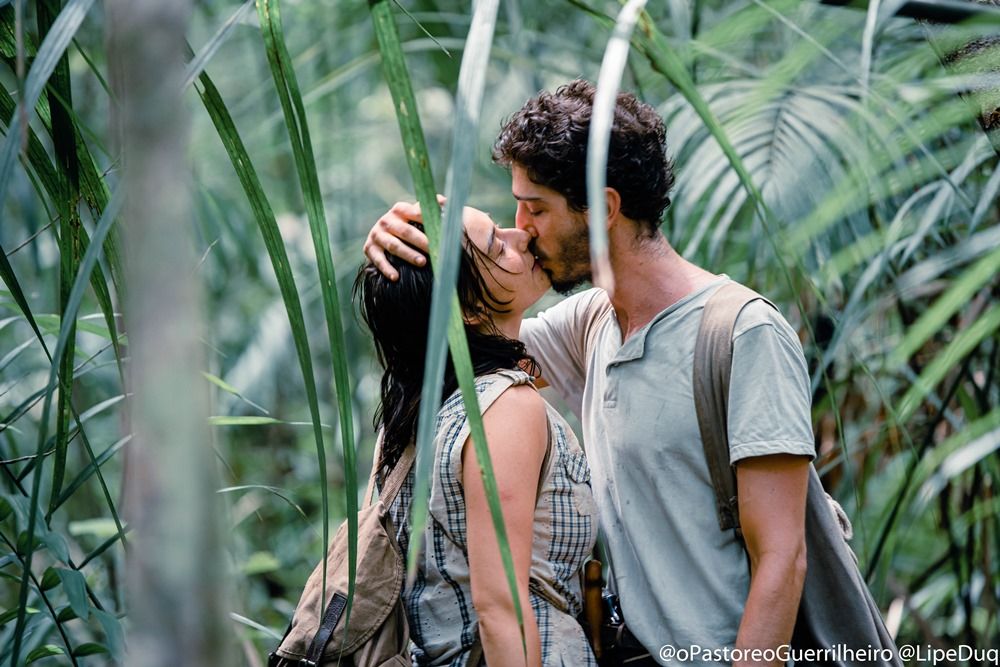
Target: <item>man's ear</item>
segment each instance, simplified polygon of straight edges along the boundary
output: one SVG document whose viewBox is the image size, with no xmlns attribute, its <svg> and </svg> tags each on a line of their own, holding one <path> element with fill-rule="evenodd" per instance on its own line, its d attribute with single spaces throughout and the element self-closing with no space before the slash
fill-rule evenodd
<svg viewBox="0 0 1000 667">
<path fill-rule="evenodd" d="M 616 189 L 609 187 L 605 189 L 605 195 L 607 210 L 607 226 L 609 230 L 614 222 L 619 216 L 621 212 L 621 198 Z"/>
</svg>

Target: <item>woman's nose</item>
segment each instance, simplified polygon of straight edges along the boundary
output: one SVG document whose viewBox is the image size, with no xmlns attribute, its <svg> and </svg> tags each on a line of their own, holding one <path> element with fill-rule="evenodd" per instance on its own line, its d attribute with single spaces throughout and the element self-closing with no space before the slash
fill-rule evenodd
<svg viewBox="0 0 1000 667">
<path fill-rule="evenodd" d="M 533 237 L 530 232 L 520 229 L 511 229 L 510 232 L 511 235 L 510 242 L 513 243 L 520 253 L 526 252 Z"/>
</svg>

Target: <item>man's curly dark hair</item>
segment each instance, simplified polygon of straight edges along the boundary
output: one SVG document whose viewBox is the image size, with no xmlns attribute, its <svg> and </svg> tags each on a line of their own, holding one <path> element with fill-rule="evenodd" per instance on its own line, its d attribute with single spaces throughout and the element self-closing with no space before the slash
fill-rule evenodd
<svg viewBox="0 0 1000 667">
<path fill-rule="evenodd" d="M 557 89 L 555 93 L 543 91 L 531 99 L 504 123 L 493 148 L 493 161 L 507 167 L 522 166 L 531 181 L 552 189 L 565 197 L 571 209 L 580 212 L 587 209 L 586 161 L 589 127 L 596 86 L 585 80 L 577 79 Z M 670 203 L 669 194 L 674 182 L 673 166 L 666 154 L 664 122 L 652 107 L 640 101 L 632 93 L 620 92 L 617 99 L 608 156 L 606 183 L 620 194 L 622 214 L 647 226 L 650 234 L 657 230 L 664 210 Z"/>
</svg>

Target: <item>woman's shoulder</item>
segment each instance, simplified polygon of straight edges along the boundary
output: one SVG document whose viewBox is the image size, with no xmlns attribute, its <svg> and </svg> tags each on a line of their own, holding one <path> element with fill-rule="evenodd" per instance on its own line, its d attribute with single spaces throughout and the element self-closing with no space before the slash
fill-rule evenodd
<svg viewBox="0 0 1000 667">
<path fill-rule="evenodd" d="M 531 384 L 516 384 L 508 387 L 498 396 L 484 413 L 484 417 L 488 415 L 491 420 L 515 420 L 529 422 L 537 422 L 544 427 L 546 416 L 546 402 Z"/>
<path fill-rule="evenodd" d="M 474 378 L 474 385 L 481 412 L 485 412 L 492 403 L 513 387 L 525 386 L 529 391 L 535 391 L 532 384 L 534 377 L 519 369 L 501 369 L 488 373 L 480 374 Z M 465 417 L 465 407 L 462 392 L 457 387 L 448 398 L 442 403 L 441 416 L 449 416 Z"/>
</svg>

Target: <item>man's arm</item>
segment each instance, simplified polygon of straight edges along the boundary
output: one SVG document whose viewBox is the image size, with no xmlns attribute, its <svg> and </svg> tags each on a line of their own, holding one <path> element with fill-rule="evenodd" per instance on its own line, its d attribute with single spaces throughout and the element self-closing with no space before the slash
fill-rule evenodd
<svg viewBox="0 0 1000 667">
<path fill-rule="evenodd" d="M 772 649 L 790 642 L 795 623 L 806 570 L 805 509 L 810 459 L 801 455 L 778 454 L 741 460 L 736 467 L 740 522 L 751 564 L 751 585 L 736 640 L 736 649 Z M 743 660 L 733 665 L 765 664 Z M 782 665 L 781 660 L 769 664 Z"/>
<path fill-rule="evenodd" d="M 806 361 L 794 330 L 776 311 L 759 300 L 746 307 L 739 317 L 734 335 L 733 366 L 729 394 L 729 432 L 731 460 L 736 467 L 740 520 L 751 565 L 751 584 L 737 636 L 737 648 L 775 648 L 788 643 L 792 636 L 805 576 L 806 557 L 805 534 L 805 511 L 810 462 L 815 453 L 811 414 L 811 389 Z"/>
</svg>

